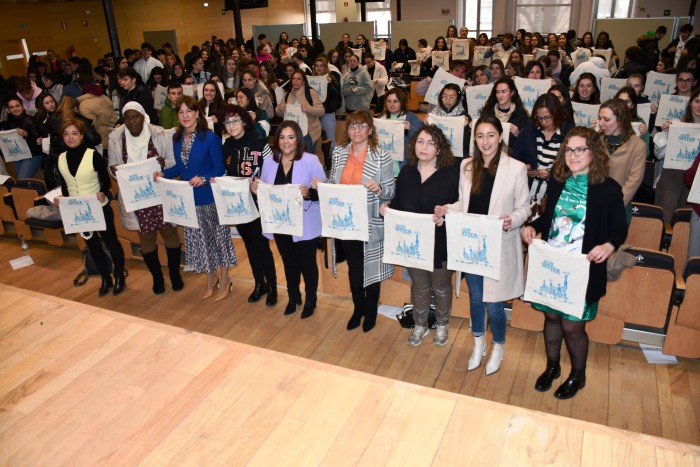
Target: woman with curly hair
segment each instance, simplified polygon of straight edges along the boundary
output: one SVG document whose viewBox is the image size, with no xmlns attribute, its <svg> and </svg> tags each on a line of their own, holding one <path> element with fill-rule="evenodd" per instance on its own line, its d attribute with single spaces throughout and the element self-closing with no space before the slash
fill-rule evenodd
<svg viewBox="0 0 700 467">
<path fill-rule="evenodd" d="M 599 299 L 606 293 L 607 276 L 606 262 L 609 257 L 625 240 L 628 230 L 621 186 L 608 176 L 610 161 L 604 138 L 591 129 L 583 127 L 575 127 L 566 136 L 557 154 L 547 192 L 548 201 L 544 214 L 522 230 L 521 236 L 525 243 L 531 244 L 537 233 L 541 233 L 542 239 L 551 245 L 574 253 L 585 254 L 590 264 L 590 270 L 582 319 L 537 303 L 532 303 L 532 307 L 543 312 L 545 318 L 544 337 L 547 360 L 546 369 L 536 381 L 535 390 L 542 392 L 550 390 L 553 380 L 561 376 L 560 356 L 562 339 L 566 342 L 572 368 L 569 377 L 554 394 L 557 399 L 568 399 L 574 397 L 586 384 L 586 367 L 589 340 L 585 329 L 586 323 L 596 317 Z M 565 217 L 568 222 L 573 222 L 574 227 L 566 230 L 556 228 Z"/>
<path fill-rule="evenodd" d="M 415 133 L 408 145 L 408 164 L 403 167 L 396 181 L 396 193 L 388 207 L 398 210 L 426 214 L 433 214 L 436 206 L 455 203 L 459 197 L 459 172 L 449 141 L 436 125 L 426 125 Z M 449 322 L 452 302 L 452 271 L 447 269 L 447 242 L 445 225 L 436 226 L 434 250 L 434 268 L 432 272 L 416 268 L 407 268 L 411 281 L 411 301 L 413 305 L 415 325 L 408 339 L 408 345 L 419 346 L 429 333 L 428 318 L 432 294 L 435 298 L 436 329 L 433 338 L 433 345 L 442 346 L 447 343 Z M 384 214 L 386 204 L 382 206 L 380 213 Z"/>
</svg>

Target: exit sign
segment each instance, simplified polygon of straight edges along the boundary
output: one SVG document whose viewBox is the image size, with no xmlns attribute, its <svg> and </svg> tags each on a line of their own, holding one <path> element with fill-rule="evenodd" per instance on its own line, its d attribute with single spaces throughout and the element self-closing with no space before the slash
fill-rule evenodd
<svg viewBox="0 0 700 467">
<path fill-rule="evenodd" d="M 18 28 L 21 29 L 27 29 L 28 27 L 29 26 L 25 23 L 20 23 L 19 25 L 18 23 Z"/>
</svg>

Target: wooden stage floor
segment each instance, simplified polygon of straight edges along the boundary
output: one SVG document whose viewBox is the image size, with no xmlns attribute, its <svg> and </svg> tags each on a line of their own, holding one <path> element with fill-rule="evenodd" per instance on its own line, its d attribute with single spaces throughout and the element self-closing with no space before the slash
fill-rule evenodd
<svg viewBox="0 0 700 467">
<path fill-rule="evenodd" d="M 5 285 L 0 285 L 0 464 L 29 466 L 90 465 L 306 465 L 418 465 L 613 465 L 696 465 L 700 460 L 700 447 L 385 378 L 219 338 Z"/>
</svg>

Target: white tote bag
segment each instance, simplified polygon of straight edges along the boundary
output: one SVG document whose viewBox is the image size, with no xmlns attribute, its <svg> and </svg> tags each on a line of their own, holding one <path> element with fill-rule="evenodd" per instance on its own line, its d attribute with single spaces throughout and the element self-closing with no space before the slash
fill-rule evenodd
<svg viewBox="0 0 700 467">
<path fill-rule="evenodd" d="M 692 185 L 690 189 L 688 199 L 687 197 L 687 202 L 690 203 L 700 204 L 700 170 L 698 170 L 694 178 Z"/>
<path fill-rule="evenodd" d="M 491 278 L 495 280 L 500 280 L 500 266 L 503 220 L 495 216 L 450 212 L 445 216 L 448 250 L 447 269 L 469 273 Z"/>
<path fill-rule="evenodd" d="M 663 94 L 660 96 L 656 119 L 661 125 L 666 120 L 678 120 L 683 117 L 684 113 L 689 101 L 689 97 L 685 96 Z"/>
<path fill-rule="evenodd" d="M 407 267 L 433 271 L 434 267 L 434 254 L 435 226 L 432 214 L 420 214 L 405 212 L 387 208 L 384 217 L 384 247 L 383 262 Z"/>
<path fill-rule="evenodd" d="M 297 123 L 300 127 L 303 135 L 306 136 L 308 133 L 308 120 L 307 116 L 301 109 L 301 105 L 297 104 L 286 104 L 285 108 L 284 121 L 293 121 Z"/>
<path fill-rule="evenodd" d="M 469 43 L 469 39 L 455 39 L 452 43 L 451 49 L 452 53 L 452 60 L 468 60 L 470 51 Z"/>
<path fill-rule="evenodd" d="M 645 85 L 644 93 L 652 103 L 658 104 L 661 96 L 665 94 L 671 94 L 675 87 L 676 75 L 674 74 L 659 73 L 652 70 L 647 73 Z"/>
<path fill-rule="evenodd" d="M 584 311 L 586 291 L 589 277 L 589 262 L 584 254 L 571 253 L 559 248 L 554 247 L 541 240 L 534 240 L 527 250 L 529 256 L 527 278 L 525 289 L 524 300 L 542 304 L 580 319 Z"/>
<path fill-rule="evenodd" d="M 16 129 L 9 130 L 0 132 L 0 146 L 6 162 L 12 162 L 27 159 L 32 157 L 32 155 L 26 140 L 20 135 Z"/>
<path fill-rule="evenodd" d="M 377 135 L 380 148 L 384 150 L 391 156 L 392 160 L 400 161 L 404 161 L 404 140 L 405 120 L 397 120 L 381 119 L 373 118 L 374 124 Z"/>
<path fill-rule="evenodd" d="M 167 100 L 167 87 L 162 86 L 158 84 L 153 92 L 154 102 L 154 110 L 160 110 L 164 107 Z"/>
<path fill-rule="evenodd" d="M 440 68 L 439 67 L 431 81 L 423 101 L 433 105 L 438 105 L 438 97 L 441 90 L 449 83 L 457 84 L 461 89 L 465 84 L 465 80 L 459 78 Z"/>
<path fill-rule="evenodd" d="M 612 78 L 602 78 L 600 86 L 600 101 L 604 102 L 610 99 L 614 98 L 617 91 L 626 85 L 628 79 Z"/>
<path fill-rule="evenodd" d="M 249 223 L 260 217 L 259 212 L 254 202 L 252 194 L 250 190 L 250 178 L 226 177 L 216 177 L 216 181 L 211 186 L 217 210 L 220 225 L 233 225 Z"/>
<path fill-rule="evenodd" d="M 669 126 L 668 139 L 664 163 L 663 165 L 664 169 L 674 169 L 687 170 L 691 165 L 700 151 L 700 124 L 680 122 L 675 122 Z"/>
<path fill-rule="evenodd" d="M 346 240 L 357 240 L 365 242 L 369 241 L 367 197 L 367 189 L 362 185 L 343 185 L 324 183 L 319 183 L 318 188 L 320 210 L 322 225 L 322 236 Z"/>
<path fill-rule="evenodd" d="M 156 158 L 154 157 L 141 161 L 117 166 L 116 175 L 120 193 L 119 195 L 126 212 L 130 212 L 162 204 L 162 200 L 160 194 L 155 188 L 155 184 L 153 181 L 153 172 L 160 172 L 161 168 Z"/>
<path fill-rule="evenodd" d="M 303 236 L 303 201 L 300 189 L 300 185 L 296 184 L 274 185 L 260 182 L 258 186 L 258 203 L 262 226 L 262 232 L 270 234 L 282 234 L 291 235 L 299 237 Z"/>
<path fill-rule="evenodd" d="M 60 197 L 59 209 L 64 228 L 65 233 L 69 234 L 85 232 L 102 231 L 106 231 L 106 224 L 102 205 L 95 194 L 81 197 Z"/>
<path fill-rule="evenodd" d="M 532 109 L 538 97 L 543 94 L 546 94 L 551 86 L 551 81 L 548 79 L 532 79 L 515 77 L 515 84 L 523 104 L 529 115 L 532 111 Z"/>
<path fill-rule="evenodd" d="M 163 209 L 164 221 L 187 227 L 195 228 L 199 228 L 195 205 L 193 188 L 188 181 L 179 181 L 160 178 L 156 185 L 162 199 Z"/>
<path fill-rule="evenodd" d="M 591 128 L 591 123 L 598 120 L 598 116 L 600 105 L 588 104 L 583 103 L 571 102 L 574 114 L 574 121 L 577 126 L 583 126 L 587 128 Z"/>
<path fill-rule="evenodd" d="M 320 76 L 307 76 L 307 80 L 310 86 L 315 89 L 320 98 L 321 102 L 326 102 L 327 96 L 328 74 Z M 277 102 L 282 102 L 281 100 Z"/>
<path fill-rule="evenodd" d="M 435 124 L 443 133 L 450 142 L 454 156 L 460 158 L 464 157 L 464 152 L 463 143 L 464 137 L 465 117 L 461 116 L 454 117 L 446 116 L 438 116 L 432 113 L 428 114 L 428 124 Z"/>
<path fill-rule="evenodd" d="M 473 120 L 477 120 L 480 117 L 483 106 L 492 92 L 493 84 L 488 84 L 484 85 L 479 85 L 471 86 L 466 89 L 465 94 L 469 115 Z"/>
</svg>

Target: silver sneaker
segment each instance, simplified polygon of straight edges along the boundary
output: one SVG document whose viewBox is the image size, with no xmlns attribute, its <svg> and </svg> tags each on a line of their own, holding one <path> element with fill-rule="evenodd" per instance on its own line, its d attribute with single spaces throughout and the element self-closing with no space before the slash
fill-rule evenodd
<svg viewBox="0 0 700 467">
<path fill-rule="evenodd" d="M 443 346 L 447 343 L 448 339 L 448 330 L 449 324 L 443 325 L 435 325 L 435 333 L 433 337 L 433 344 L 437 346 Z"/>
<path fill-rule="evenodd" d="M 426 326 L 413 326 L 412 331 L 408 339 L 408 344 L 412 346 L 420 346 L 423 340 L 429 333 L 429 328 Z"/>
</svg>

